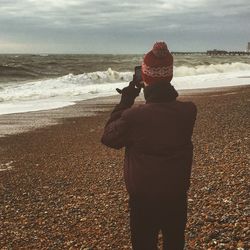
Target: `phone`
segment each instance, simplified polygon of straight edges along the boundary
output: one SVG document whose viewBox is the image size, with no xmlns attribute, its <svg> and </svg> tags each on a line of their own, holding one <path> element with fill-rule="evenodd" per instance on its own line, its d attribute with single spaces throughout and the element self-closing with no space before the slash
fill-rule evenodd
<svg viewBox="0 0 250 250">
<path fill-rule="evenodd" d="M 142 82 L 142 81 L 141 66 L 136 66 L 134 70 L 135 70 L 134 79 L 135 82 L 138 83 Z"/>
</svg>

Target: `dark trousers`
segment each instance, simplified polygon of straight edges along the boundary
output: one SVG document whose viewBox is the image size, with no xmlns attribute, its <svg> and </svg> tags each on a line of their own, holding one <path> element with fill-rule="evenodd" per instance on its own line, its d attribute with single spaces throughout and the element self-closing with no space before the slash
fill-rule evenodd
<svg viewBox="0 0 250 250">
<path fill-rule="evenodd" d="M 130 210 L 130 221 L 131 237 L 132 245 L 134 250 L 153 250 L 157 249 L 157 244 L 159 231 L 162 230 L 163 240 L 163 250 L 183 250 L 185 243 L 185 230 L 187 219 L 187 194 L 184 194 L 173 197 L 166 197 L 158 199 L 146 198 L 141 198 L 133 196 L 130 196 L 129 202 Z"/>
</svg>

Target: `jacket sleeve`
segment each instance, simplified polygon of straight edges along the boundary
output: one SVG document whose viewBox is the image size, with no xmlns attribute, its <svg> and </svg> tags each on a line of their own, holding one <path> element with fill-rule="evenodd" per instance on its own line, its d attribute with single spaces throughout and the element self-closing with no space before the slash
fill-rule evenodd
<svg viewBox="0 0 250 250">
<path fill-rule="evenodd" d="M 111 114 L 111 115 L 104 128 L 104 132 L 102 136 L 101 141 L 103 144 L 107 146 L 115 149 L 119 149 L 129 144 L 129 135 L 130 125 L 128 117 L 128 113 L 130 107 L 126 105 L 119 104 L 115 106 L 115 107 Z"/>
<path fill-rule="evenodd" d="M 192 102 L 193 106 L 193 111 L 192 124 L 191 123 L 192 129 L 192 133 L 193 135 L 193 131 L 197 117 L 197 106 L 193 103 Z"/>
</svg>

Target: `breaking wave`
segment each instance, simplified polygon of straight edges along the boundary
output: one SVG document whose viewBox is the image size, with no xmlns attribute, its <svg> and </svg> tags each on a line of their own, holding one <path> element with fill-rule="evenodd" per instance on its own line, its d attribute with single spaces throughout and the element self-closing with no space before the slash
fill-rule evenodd
<svg viewBox="0 0 250 250">
<path fill-rule="evenodd" d="M 235 62 L 235 63 L 214 64 L 206 65 L 199 65 L 191 67 L 187 66 L 184 66 L 174 67 L 174 74 L 176 77 L 183 76 L 188 76 L 206 74 L 223 73 L 232 72 L 236 72 L 241 71 L 250 70 L 250 64 L 243 63 L 239 62 Z"/>
<path fill-rule="evenodd" d="M 46 99 L 54 97 L 59 97 L 63 99 L 66 99 L 70 97 L 75 97 L 84 95 L 86 99 L 91 98 L 96 95 L 101 96 L 108 95 L 108 93 L 115 94 L 115 92 L 112 92 L 116 86 L 123 86 L 132 79 L 133 72 L 121 72 L 115 71 L 110 68 L 108 70 L 79 74 L 78 75 L 70 74 L 60 77 L 51 79 L 9 84 L 5 86 L 3 84 L 0 89 L 0 102 L 22 101 L 33 100 Z M 200 65 L 192 67 L 184 66 L 175 67 L 174 69 L 175 81 L 184 80 L 183 78 L 192 76 L 192 82 L 188 83 L 189 79 L 186 84 L 192 85 L 195 81 L 193 77 L 200 75 L 199 82 L 203 78 L 208 80 L 210 74 L 215 74 L 241 72 L 250 72 L 250 64 L 237 62 L 235 63 Z"/>
<path fill-rule="evenodd" d="M 95 93 L 100 92 L 95 88 L 85 88 L 88 86 L 117 83 L 120 82 L 129 82 L 132 78 L 132 72 L 119 72 L 108 69 L 107 71 L 103 71 L 87 73 L 76 75 L 70 74 L 60 77 L 52 79 L 35 81 L 19 84 L 10 84 L 4 88 L 0 89 L 0 102 L 18 100 L 29 100 L 44 99 L 52 97 L 60 96 L 64 97 L 71 96 L 76 96 L 89 93 Z"/>
</svg>

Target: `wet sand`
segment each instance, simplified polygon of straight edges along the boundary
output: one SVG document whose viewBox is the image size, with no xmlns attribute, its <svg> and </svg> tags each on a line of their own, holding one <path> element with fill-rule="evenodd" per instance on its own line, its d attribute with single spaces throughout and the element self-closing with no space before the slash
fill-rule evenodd
<svg viewBox="0 0 250 250">
<path fill-rule="evenodd" d="M 21 113 L 12 114 L 0 115 L 0 137 L 27 132 L 35 129 L 57 124 L 62 123 L 64 118 L 81 117 L 92 116 L 100 112 L 110 110 L 110 106 L 114 105 L 119 102 L 119 96 L 117 93 L 116 95 L 107 97 L 88 99 L 90 100 L 77 101 L 75 105 L 66 106 L 66 107 L 47 110 L 36 111 Z M 231 94 L 235 88 L 240 88 L 238 87 L 226 87 L 222 88 L 195 89 L 185 90 L 178 91 L 181 96 L 203 95 L 209 93 L 217 94 L 222 91 L 227 92 Z M 144 102 L 144 99 L 142 91 L 139 97 L 137 97 L 137 102 Z"/>
<path fill-rule="evenodd" d="M 32 112 L 25 115 L 5 116 L 5 123 L 8 127 L 11 121 L 15 122 L 27 119 L 31 127 L 25 129 L 37 128 L 33 122 L 42 119 L 50 119 L 58 124 L 36 129 L 29 132 L 4 137 L 0 138 L 0 249 L 131 249 L 129 237 L 127 195 L 124 187 L 122 166 L 124 150 L 112 150 L 99 143 L 105 124 L 113 107 L 117 101 L 117 97 L 106 98 L 79 103 L 75 106 L 68 107 L 68 116 L 61 110 L 38 112 Z M 247 202 L 249 189 L 249 111 L 250 87 L 245 86 L 225 89 L 221 89 L 192 93 L 183 93 L 180 100 L 193 100 L 199 109 L 193 138 L 195 151 L 191 188 L 189 194 L 189 219 L 186 233 L 187 249 L 249 249 L 250 236 L 250 229 L 247 222 L 250 213 L 250 209 Z M 14 132 L 26 131 L 20 124 L 20 130 Z M 1 134 L 7 134 L 4 130 Z M 45 116 L 40 114 L 46 112 Z"/>
</svg>

